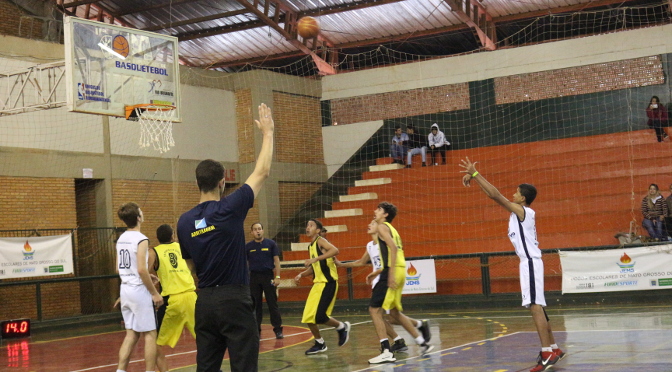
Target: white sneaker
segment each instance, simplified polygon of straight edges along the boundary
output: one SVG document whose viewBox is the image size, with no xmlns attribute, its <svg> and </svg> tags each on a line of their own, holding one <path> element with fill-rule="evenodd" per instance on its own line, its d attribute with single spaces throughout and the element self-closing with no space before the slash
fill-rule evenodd
<svg viewBox="0 0 672 372">
<path fill-rule="evenodd" d="M 393 353 L 392 353 L 388 350 L 384 350 L 379 356 L 369 359 L 368 363 L 373 364 L 377 364 L 389 362 L 394 362 L 397 360 L 394 357 Z"/>
<path fill-rule="evenodd" d="M 419 345 L 421 357 L 426 355 L 434 349 L 434 345 L 430 345 L 430 344 L 425 343 L 421 345 Z"/>
</svg>

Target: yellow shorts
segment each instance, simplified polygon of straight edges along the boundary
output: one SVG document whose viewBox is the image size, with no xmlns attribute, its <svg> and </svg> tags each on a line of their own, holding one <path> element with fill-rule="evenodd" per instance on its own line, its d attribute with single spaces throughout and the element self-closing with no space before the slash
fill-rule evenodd
<svg viewBox="0 0 672 372">
<path fill-rule="evenodd" d="M 404 311 L 401 303 L 402 293 L 406 278 L 406 272 L 405 267 L 396 267 L 395 274 L 395 280 L 398 287 L 394 290 L 388 287 L 382 307 L 385 310 L 397 309 L 399 311 Z"/>
<path fill-rule="evenodd" d="M 182 333 L 184 326 L 188 329 L 194 338 L 196 337 L 195 330 L 195 306 L 197 296 L 195 292 L 191 291 L 164 297 L 165 313 L 161 314 L 162 309 L 159 309 L 159 330 L 156 345 L 167 345 L 174 349 Z"/>
<path fill-rule="evenodd" d="M 327 322 L 332 312 L 337 295 L 338 287 L 338 282 L 320 283 L 319 282 L 313 284 L 305 306 L 301 323 L 323 324 Z"/>
</svg>

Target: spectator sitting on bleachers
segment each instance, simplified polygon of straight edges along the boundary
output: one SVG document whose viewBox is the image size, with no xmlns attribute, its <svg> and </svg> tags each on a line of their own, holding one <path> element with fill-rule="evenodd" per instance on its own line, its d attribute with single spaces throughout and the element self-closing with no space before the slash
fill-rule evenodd
<svg viewBox="0 0 672 372">
<path fill-rule="evenodd" d="M 395 133 L 391 140 L 390 148 L 391 156 L 393 160 L 393 163 L 403 164 L 403 156 L 406 152 L 407 147 L 406 146 L 409 139 L 407 134 L 402 132 L 400 125 L 395 128 Z"/>
<path fill-rule="evenodd" d="M 665 199 L 665 203 L 667 207 L 667 214 L 665 218 L 665 226 L 668 239 L 668 240 L 672 240 L 672 183 L 669 187 L 670 191 L 670 195 Z"/>
<path fill-rule="evenodd" d="M 665 233 L 663 228 L 664 222 L 664 218 L 668 213 L 668 208 L 665 198 L 660 194 L 658 185 L 654 184 L 650 184 L 647 195 L 642 200 L 641 208 L 644 219 L 643 220 L 642 225 L 648 232 L 650 237 L 659 241 L 665 240 Z"/>
<path fill-rule="evenodd" d="M 410 168 L 412 163 L 412 156 L 417 154 L 421 154 L 422 160 L 422 166 L 425 167 L 426 165 L 426 152 L 427 148 L 425 144 L 426 144 L 423 138 L 420 134 L 416 132 L 414 125 L 407 125 L 407 134 L 409 139 L 408 144 L 407 160 L 406 164 L 406 168 Z"/>
<path fill-rule="evenodd" d="M 431 159 L 430 163 L 434 165 L 438 165 L 438 162 L 436 160 L 436 153 L 439 152 L 442 158 L 442 164 L 446 164 L 446 151 L 450 146 L 450 144 L 445 137 L 444 133 L 440 131 L 437 123 L 434 123 L 431 127 L 431 132 L 428 136 L 428 142 Z"/>
<path fill-rule="evenodd" d="M 646 109 L 648 120 L 647 125 L 655 130 L 658 142 L 663 142 L 668 136 L 663 128 L 668 126 L 668 114 L 666 109 L 660 102 L 659 98 L 656 96 L 652 96 L 649 104 Z"/>
</svg>

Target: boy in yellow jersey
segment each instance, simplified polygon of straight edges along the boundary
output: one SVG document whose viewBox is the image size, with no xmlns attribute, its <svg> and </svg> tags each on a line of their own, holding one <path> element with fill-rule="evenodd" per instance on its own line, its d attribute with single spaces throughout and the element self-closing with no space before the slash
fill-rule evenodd
<svg viewBox="0 0 672 372">
<path fill-rule="evenodd" d="M 380 279 L 380 274 L 383 270 L 378 243 L 378 224 L 374 218 L 367 227 L 367 233 L 371 236 L 372 240 L 367 244 L 366 249 L 362 257 L 358 260 L 345 263 L 341 263 L 338 259 L 334 259 L 337 267 L 351 268 L 364 266 L 370 261 L 374 269 L 366 278 L 366 283 L 371 285 L 373 290 Z M 398 352 L 404 352 L 408 350 L 405 340 L 400 336 L 396 332 L 389 321 L 383 317 L 385 324 L 387 334 L 394 342 L 389 350 L 393 353 Z M 428 320 L 419 320 L 408 318 L 413 325 L 421 332 L 425 341 L 429 341 L 431 337 Z M 406 317 L 404 314 L 400 313 L 400 316 Z"/>
<path fill-rule="evenodd" d="M 425 355 L 434 348 L 428 344 L 429 339 L 425 339 L 417 330 L 410 318 L 401 313 L 402 309 L 401 299 L 406 273 L 405 260 L 401 238 L 397 231 L 391 224 L 397 213 L 397 207 L 387 202 L 381 202 L 374 212 L 375 220 L 378 224 L 378 243 L 383 271 L 380 274 L 380 279 L 373 290 L 369 308 L 369 311 L 381 344 L 381 354 L 369 360 L 371 364 L 397 361 L 390 349 L 390 345 L 383 316 L 383 310 L 389 311 L 389 315 L 409 333 L 420 347 L 421 355 Z M 428 328 L 428 324 L 421 324 L 421 326 Z"/>
<path fill-rule="evenodd" d="M 338 249 L 319 235 L 323 228 L 322 223 L 314 218 L 307 222 L 306 235 L 313 240 L 309 246 L 310 259 L 306 260 L 304 264 L 307 269 L 296 276 L 294 279 L 297 285 L 302 277 L 314 275 L 313 284 L 306 303 L 301 323 L 307 323 L 315 340 L 315 345 L 306 351 L 306 355 L 316 354 L 326 351 L 327 347 L 321 335 L 317 324 L 325 324 L 333 327 L 337 330 L 339 339 L 338 345 L 342 346 L 349 340 L 350 322 L 342 322 L 330 317 L 336 299 L 338 288 L 338 275 L 333 257 L 338 254 Z"/>
<path fill-rule="evenodd" d="M 159 245 L 149 251 L 149 263 L 150 271 L 157 274 L 161 285 L 164 304 L 158 309 L 157 314 L 159 331 L 156 343 L 160 346 L 157 351 L 157 366 L 161 372 L 168 371 L 165 350 L 165 346 L 175 347 L 185 325 L 195 339 L 195 307 L 197 296 L 195 292 L 195 282 L 190 270 L 182 256 L 179 243 L 173 242 L 173 230 L 170 225 L 165 224 L 158 227 L 156 233 Z"/>
</svg>

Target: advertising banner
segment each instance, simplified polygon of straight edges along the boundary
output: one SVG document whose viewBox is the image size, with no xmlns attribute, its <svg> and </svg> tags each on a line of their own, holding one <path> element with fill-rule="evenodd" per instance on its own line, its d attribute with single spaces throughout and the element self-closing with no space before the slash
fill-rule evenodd
<svg viewBox="0 0 672 372">
<path fill-rule="evenodd" d="M 0 279 L 17 278 L 23 278 L 69 274 L 73 274 L 73 257 L 72 234 L 56 236 L 8 238 L 0 238 Z"/>
<path fill-rule="evenodd" d="M 570 293 L 604 292 L 638 290 L 672 289 L 672 244 L 658 246 L 598 251 L 584 251 L 560 252 L 562 271 L 562 293 Z"/>
<path fill-rule="evenodd" d="M 402 294 L 436 293 L 436 280 L 435 263 L 433 259 L 427 259 L 421 260 L 406 261 L 406 280 Z"/>
</svg>

